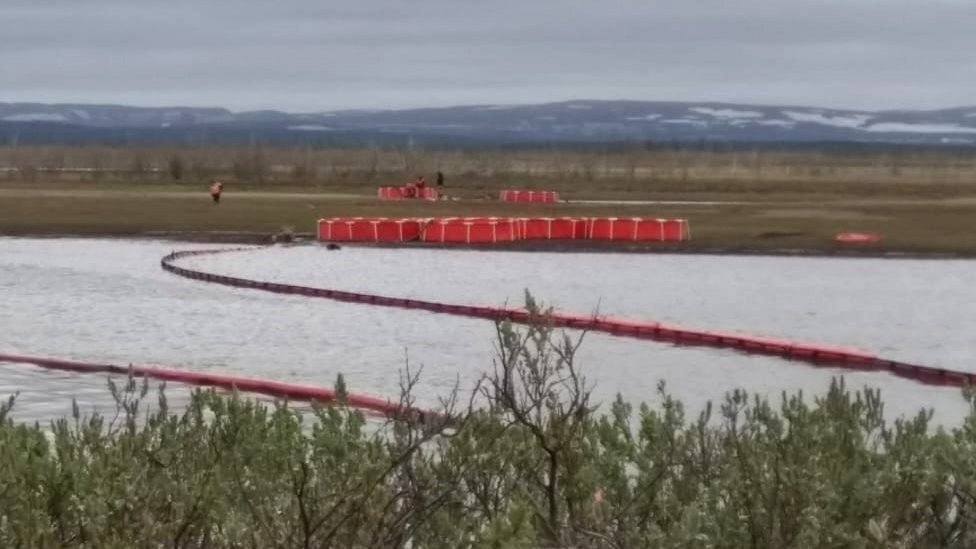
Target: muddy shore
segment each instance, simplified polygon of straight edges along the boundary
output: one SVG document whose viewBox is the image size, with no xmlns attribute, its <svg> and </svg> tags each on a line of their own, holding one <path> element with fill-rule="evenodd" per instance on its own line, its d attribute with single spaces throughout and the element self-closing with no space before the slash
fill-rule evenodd
<svg viewBox="0 0 976 549">
<path fill-rule="evenodd" d="M 764 256 L 910 259 L 931 259 L 936 260 L 959 259 L 976 259 L 976 255 L 961 253 L 935 252 L 909 252 L 885 249 L 869 245 L 851 245 L 851 247 L 830 249 L 722 247 L 698 246 L 687 243 L 644 243 L 581 241 L 524 241 L 480 245 L 413 242 L 401 243 L 339 243 L 339 247 L 365 247 L 391 249 L 440 249 L 548 253 L 607 253 Z M 274 234 L 244 231 L 152 231 L 134 234 L 31 234 L 0 235 L 6 237 L 43 238 L 142 239 L 165 240 L 177 243 L 238 244 L 260 246 L 278 244 L 318 244 L 313 233 L 295 233 L 291 241 L 276 239 Z"/>
</svg>

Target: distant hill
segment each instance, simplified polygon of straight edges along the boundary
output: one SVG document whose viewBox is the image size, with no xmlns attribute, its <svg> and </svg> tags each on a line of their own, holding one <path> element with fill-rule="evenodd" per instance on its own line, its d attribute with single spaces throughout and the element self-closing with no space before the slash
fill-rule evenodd
<svg viewBox="0 0 976 549">
<path fill-rule="evenodd" d="M 219 108 L 145 108 L 111 105 L 0 103 L 0 138 L 7 143 L 239 143 L 252 142 L 286 144 L 305 143 L 402 142 L 472 144 L 536 144 L 634 142 L 658 142 L 805 143 L 818 142 L 884 144 L 976 145 L 976 107 L 927 110 L 854 111 L 825 108 L 711 103 L 583 100 L 535 105 L 487 105 L 408 110 L 346 111 L 296 114 L 276 111 L 234 112 Z"/>
</svg>

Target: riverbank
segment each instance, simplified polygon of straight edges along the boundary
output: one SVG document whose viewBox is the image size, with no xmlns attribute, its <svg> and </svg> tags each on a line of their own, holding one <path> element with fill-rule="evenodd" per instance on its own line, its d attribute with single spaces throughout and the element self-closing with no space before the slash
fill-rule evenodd
<svg viewBox="0 0 976 549">
<path fill-rule="evenodd" d="M 443 244 L 418 242 L 402 243 L 339 243 L 340 248 L 351 247 L 393 249 L 442 249 L 489 252 L 494 251 L 537 253 L 636 254 L 666 254 L 689 255 L 847 258 L 859 259 L 973 260 L 976 254 L 944 252 L 908 252 L 862 249 L 816 249 L 708 248 L 691 246 L 686 243 L 679 244 L 655 243 L 640 244 L 613 242 L 575 241 L 526 241 L 522 242 L 507 242 L 490 245 Z M 176 243 L 221 244 L 234 244 L 260 246 L 275 244 L 312 244 L 316 242 L 314 233 L 293 233 L 291 242 L 276 242 L 274 234 L 254 232 L 228 232 L 224 231 L 202 232 L 179 232 L 152 231 L 144 233 L 125 235 L 72 234 L 0 235 L 48 239 L 91 239 L 122 238 L 134 240 L 164 240 Z"/>
<path fill-rule="evenodd" d="M 794 191 L 693 195 L 683 201 L 671 194 L 654 197 L 641 194 L 642 201 L 633 203 L 566 203 L 550 205 L 510 204 L 482 198 L 433 202 L 379 201 L 366 190 L 304 189 L 269 190 L 257 188 L 227 192 L 221 204 L 215 206 L 204 191 L 145 184 L 129 189 L 93 184 L 86 186 L 59 186 L 51 184 L 38 189 L 15 187 L 0 188 L 0 234 L 11 236 L 75 236 L 167 238 L 208 242 L 269 243 L 272 235 L 285 231 L 313 235 L 317 218 L 336 216 L 565 216 L 682 217 L 690 220 L 693 240 L 675 244 L 531 243 L 506 244 L 499 249 L 538 251 L 634 252 L 895 257 L 976 258 L 976 231 L 970 230 L 976 215 L 976 199 L 962 195 L 925 198 L 886 193 L 883 187 L 876 196 L 833 194 L 796 195 Z M 882 241 L 875 244 L 838 244 L 833 236 L 844 231 L 880 233 Z"/>
</svg>

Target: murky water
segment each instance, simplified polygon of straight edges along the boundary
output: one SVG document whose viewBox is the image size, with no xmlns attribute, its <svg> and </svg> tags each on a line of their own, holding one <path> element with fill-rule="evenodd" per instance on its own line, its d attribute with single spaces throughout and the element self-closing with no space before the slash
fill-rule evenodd
<svg viewBox="0 0 976 549">
<path fill-rule="evenodd" d="M 520 304 L 525 289 L 561 309 L 663 320 L 696 327 L 739 330 L 766 335 L 860 347 L 889 357 L 965 370 L 976 370 L 976 288 L 976 262 L 664 255 L 561 254 L 350 248 L 332 252 L 318 246 L 300 246 L 186 259 L 183 264 L 214 272 L 292 283 L 459 303 Z M 492 367 L 493 326 L 486 321 L 234 289 L 178 278 L 159 269 L 159 258 L 170 250 L 201 247 L 154 241 L 57 239 L 0 239 L 0 350 L 118 362 L 144 362 L 329 385 L 341 371 L 353 390 L 388 395 L 397 392 L 398 374 L 408 360 L 413 368 L 423 366 L 422 401 L 432 402 L 458 382 L 466 388 Z M 774 358 L 589 334 L 579 358 L 599 400 L 620 393 L 631 401 L 652 400 L 659 379 L 693 408 L 738 386 L 775 397 L 783 390 L 822 391 L 840 370 L 811 367 Z M 29 366 L 0 364 L 0 395 L 21 390 L 16 417 L 39 420 L 70 412 L 70 398 L 77 395 L 86 410 L 105 408 L 109 401 L 104 378 L 45 371 Z M 966 409 L 956 390 L 925 387 L 884 374 L 845 373 L 849 385 L 882 387 L 893 415 L 933 406 L 940 421 L 955 423 Z M 184 394 L 176 388 L 172 401 Z"/>
</svg>

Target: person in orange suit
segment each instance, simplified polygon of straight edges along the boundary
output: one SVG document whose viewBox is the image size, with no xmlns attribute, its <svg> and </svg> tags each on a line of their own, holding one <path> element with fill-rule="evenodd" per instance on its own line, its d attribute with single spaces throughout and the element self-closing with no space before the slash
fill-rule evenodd
<svg viewBox="0 0 976 549">
<path fill-rule="evenodd" d="M 417 195 L 417 186 L 415 182 L 411 181 L 411 182 L 406 183 L 402 189 L 404 198 L 415 198 Z"/>
<path fill-rule="evenodd" d="M 424 191 L 426 187 L 426 181 L 424 177 L 419 174 L 417 178 L 412 184 L 415 188 L 415 192 L 412 197 L 419 198 L 425 198 Z"/>
<path fill-rule="evenodd" d="M 210 188 L 210 193 L 214 203 L 217 204 L 219 203 L 223 188 L 223 184 L 218 180 L 214 179 L 211 183 Z"/>
</svg>

